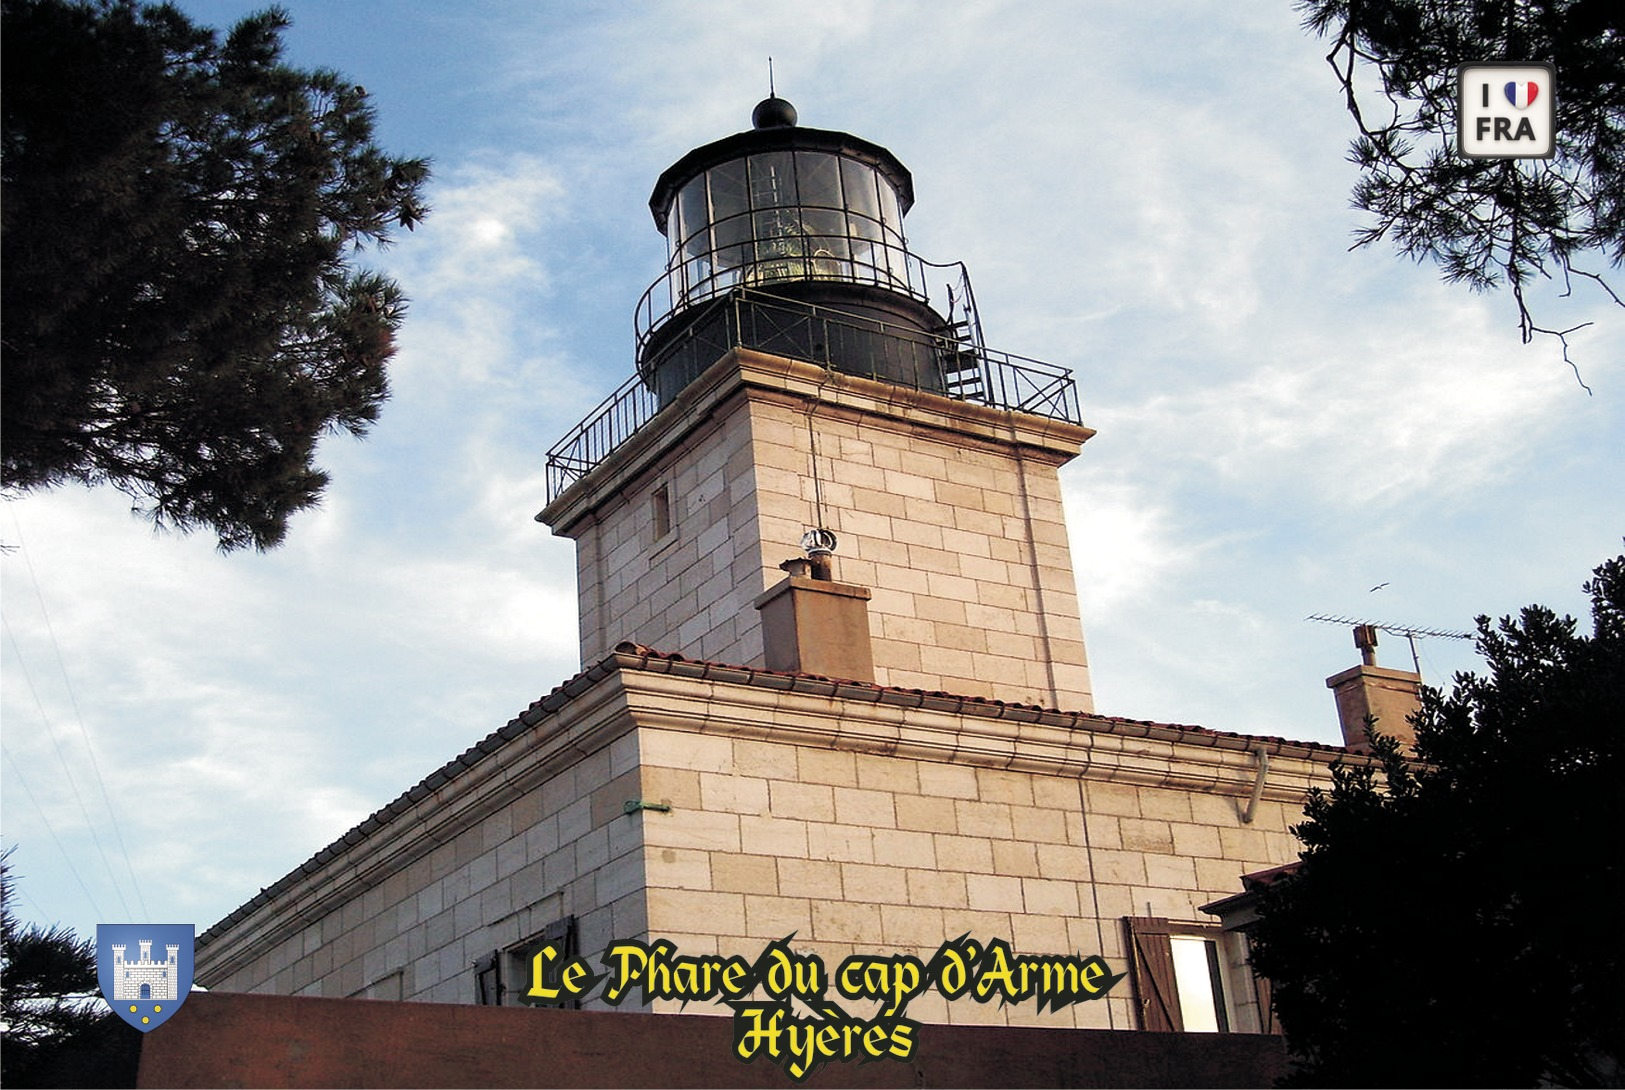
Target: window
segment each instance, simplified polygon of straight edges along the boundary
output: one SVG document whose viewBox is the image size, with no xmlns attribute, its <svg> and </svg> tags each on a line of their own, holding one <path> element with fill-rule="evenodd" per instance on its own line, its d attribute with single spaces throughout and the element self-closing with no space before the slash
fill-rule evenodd
<svg viewBox="0 0 1625 1090">
<path fill-rule="evenodd" d="M 651 506 L 653 541 L 657 544 L 670 535 L 674 528 L 672 516 L 671 487 L 669 483 L 662 482 L 654 487 L 651 497 Z"/>
<path fill-rule="evenodd" d="M 1294 863 L 1241 876 L 1244 891 L 1203 906 L 1201 910 L 1217 917 L 1223 930 L 1219 951 L 1226 957 L 1227 978 L 1238 982 L 1232 1001 L 1233 1021 L 1243 1032 L 1281 1033 L 1272 1005 L 1272 990 L 1270 980 L 1252 971 L 1250 930 L 1257 919 L 1257 904 L 1261 891 L 1296 870 L 1299 864 Z"/>
<path fill-rule="evenodd" d="M 1228 1032 L 1229 1028 L 1216 939 L 1171 935 L 1170 941 L 1177 994 L 1185 1032 Z"/>
<path fill-rule="evenodd" d="M 503 984 L 501 970 L 503 961 L 500 950 L 494 952 L 475 961 L 475 1001 L 477 1005 L 502 1005 L 506 990 Z"/>
<path fill-rule="evenodd" d="M 531 959 L 538 949 L 551 943 L 559 953 L 559 964 L 579 954 L 579 938 L 576 919 L 573 915 L 554 921 L 539 933 L 515 945 L 502 950 L 495 950 L 475 962 L 475 1002 L 480 1005 L 525 1005 L 521 998 L 530 980 Z M 580 1008 L 579 1000 L 561 1000 L 556 1002 L 527 1004 L 567 1009 Z"/>
<path fill-rule="evenodd" d="M 1155 916 L 1126 919 L 1134 991 L 1140 1028 L 1147 1030 L 1195 1032 L 1231 1032 L 1234 1025 L 1233 1001 L 1227 979 L 1224 933 L 1215 925 L 1176 923 Z"/>
</svg>

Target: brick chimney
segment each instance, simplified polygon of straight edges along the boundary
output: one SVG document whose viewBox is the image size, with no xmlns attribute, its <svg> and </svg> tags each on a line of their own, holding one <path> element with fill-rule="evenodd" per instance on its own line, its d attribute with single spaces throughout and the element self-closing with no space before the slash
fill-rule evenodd
<svg viewBox="0 0 1625 1090">
<path fill-rule="evenodd" d="M 1362 664 L 1326 679 L 1327 688 L 1333 689 L 1346 748 L 1355 753 L 1370 753 L 1366 730 L 1366 716 L 1374 717 L 1379 732 L 1398 738 L 1405 752 L 1414 752 L 1415 735 L 1409 717 L 1420 708 L 1420 673 L 1378 667 L 1376 658 L 1377 630 L 1373 625 L 1354 626 L 1354 640 L 1362 655 Z"/>
<path fill-rule="evenodd" d="M 875 674 L 868 614 L 869 588 L 832 581 L 828 551 L 814 550 L 809 558 L 795 558 L 780 565 L 788 576 L 755 599 L 755 607 L 761 614 L 765 666 L 771 670 L 816 674 L 846 680 L 874 682 Z"/>
</svg>

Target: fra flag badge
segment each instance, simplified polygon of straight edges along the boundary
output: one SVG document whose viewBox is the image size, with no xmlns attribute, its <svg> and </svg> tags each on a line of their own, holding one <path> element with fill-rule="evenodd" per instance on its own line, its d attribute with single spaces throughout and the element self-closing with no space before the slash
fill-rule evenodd
<svg viewBox="0 0 1625 1090">
<path fill-rule="evenodd" d="M 134 924 L 99 924 L 97 928 L 97 967 L 102 994 L 116 1014 L 141 1032 L 149 1032 L 165 1022 L 185 1001 L 193 982 L 195 924 L 146 925 Z"/>
<path fill-rule="evenodd" d="M 1555 67 L 1544 63 L 1487 63 L 1459 66 L 1457 74 L 1457 143 L 1459 155 L 1471 159 L 1510 158 L 1552 158 L 1555 154 Z"/>
</svg>

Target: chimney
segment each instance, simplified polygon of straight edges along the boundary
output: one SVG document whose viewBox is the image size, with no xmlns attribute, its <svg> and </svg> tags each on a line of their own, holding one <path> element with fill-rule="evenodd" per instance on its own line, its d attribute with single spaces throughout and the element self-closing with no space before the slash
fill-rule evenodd
<svg viewBox="0 0 1625 1090">
<path fill-rule="evenodd" d="M 1407 753 L 1414 752 L 1415 734 L 1408 717 L 1420 708 L 1420 673 L 1381 668 L 1376 659 L 1377 631 L 1373 625 L 1354 626 L 1354 641 L 1361 653 L 1362 664 L 1326 679 L 1326 686 L 1333 690 L 1346 748 L 1355 753 L 1370 753 L 1366 730 L 1366 716 L 1373 717 L 1380 732 L 1397 738 Z"/>
<path fill-rule="evenodd" d="M 770 670 L 816 674 L 839 679 L 873 682 L 875 677 L 867 605 L 872 593 L 868 588 L 836 582 L 831 579 L 832 534 L 827 548 L 821 540 L 808 549 L 808 557 L 789 559 L 779 566 L 788 576 L 757 598 L 754 607 L 761 612 L 765 665 Z"/>
</svg>

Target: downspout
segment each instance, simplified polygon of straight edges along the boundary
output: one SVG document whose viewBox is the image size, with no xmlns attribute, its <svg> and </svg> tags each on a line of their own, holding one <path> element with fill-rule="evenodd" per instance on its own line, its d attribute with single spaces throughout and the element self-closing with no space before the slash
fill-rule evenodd
<svg viewBox="0 0 1625 1090">
<path fill-rule="evenodd" d="M 1251 823 L 1254 819 L 1256 808 L 1260 801 L 1269 767 L 1268 749 L 1263 742 L 1253 744 L 1252 751 L 1256 758 L 1255 779 L 1249 800 L 1241 816 L 1242 823 Z"/>
</svg>

